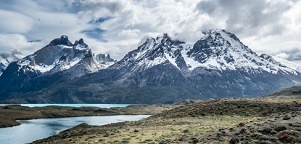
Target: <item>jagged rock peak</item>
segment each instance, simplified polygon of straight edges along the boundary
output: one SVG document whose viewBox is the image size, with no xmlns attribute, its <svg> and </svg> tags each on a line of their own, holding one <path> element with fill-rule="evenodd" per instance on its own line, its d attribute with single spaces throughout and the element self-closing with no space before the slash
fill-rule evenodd
<svg viewBox="0 0 301 144">
<path fill-rule="evenodd" d="M 81 44 L 85 44 L 83 39 L 81 38 L 78 40 L 76 40 L 74 45 Z"/>
<path fill-rule="evenodd" d="M 223 29 L 205 29 L 207 30 L 202 30 L 202 32 L 205 36 L 202 38 L 201 38 L 202 40 L 210 38 L 213 38 L 214 39 L 222 37 L 223 38 L 230 42 L 230 39 L 232 39 L 241 43 L 241 42 L 238 37 L 234 34 L 230 32 Z"/>
<path fill-rule="evenodd" d="M 156 39 L 157 43 L 168 44 L 172 44 L 170 45 L 177 44 L 186 43 L 170 36 L 166 33 L 163 33 L 163 35 L 156 36 L 158 37 Z"/>
<path fill-rule="evenodd" d="M 48 45 L 51 46 L 61 45 L 72 46 L 72 43 L 69 41 L 68 36 L 64 35 L 63 35 L 59 38 L 57 38 L 51 41 Z"/>
<path fill-rule="evenodd" d="M 80 39 L 75 41 L 74 45 L 74 49 L 81 50 L 89 50 L 89 48 L 87 44 L 83 42 L 85 41 L 81 38 Z"/>
<path fill-rule="evenodd" d="M 274 59 L 269 55 L 265 54 L 261 54 L 260 57 L 261 57 L 268 60 L 270 59 Z"/>
<path fill-rule="evenodd" d="M 143 51 L 147 49 L 149 49 L 156 48 L 161 46 L 165 47 L 165 46 L 169 47 L 175 45 L 184 44 L 186 43 L 170 36 L 166 33 L 163 33 L 163 34 L 156 37 L 157 38 L 151 37 L 146 37 L 141 40 L 142 43 L 140 43 L 138 49 L 139 51 Z"/>
<path fill-rule="evenodd" d="M 115 60 L 112 58 L 111 58 L 109 54 L 98 54 L 97 53 L 96 58 L 100 63 L 114 62 L 117 60 Z"/>
<path fill-rule="evenodd" d="M 107 59 L 111 59 L 110 54 L 107 54 L 107 58 L 106 56 Z"/>
<path fill-rule="evenodd" d="M 171 40 L 171 38 L 167 33 L 163 33 L 163 35 L 156 36 L 158 37 L 155 39 L 161 42 L 167 41 Z"/>
<path fill-rule="evenodd" d="M 211 29 L 207 30 L 202 31 L 204 35 L 201 39 L 194 44 L 193 49 L 191 49 L 188 53 L 189 57 L 197 53 L 200 53 L 204 54 L 204 57 L 207 57 L 213 54 L 215 55 L 219 55 L 227 53 L 230 51 L 238 52 L 239 51 L 243 51 L 248 53 L 255 54 L 253 51 L 246 46 L 232 33 L 222 29 Z"/>
</svg>

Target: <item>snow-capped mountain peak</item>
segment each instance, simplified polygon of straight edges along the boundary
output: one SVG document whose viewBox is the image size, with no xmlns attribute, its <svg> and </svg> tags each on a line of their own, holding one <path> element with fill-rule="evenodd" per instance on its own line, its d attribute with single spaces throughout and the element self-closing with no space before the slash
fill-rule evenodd
<svg viewBox="0 0 301 144">
<path fill-rule="evenodd" d="M 186 62 L 188 61 L 192 62 L 190 67 L 190 71 L 197 67 L 202 67 L 210 69 L 227 70 L 242 70 L 253 73 L 259 73 L 265 71 L 271 73 L 276 73 L 281 72 L 288 73 L 286 72 L 293 73 L 297 73 L 294 70 L 277 62 L 269 56 L 267 55 L 258 56 L 258 55 L 246 46 L 233 34 L 224 30 L 208 30 L 203 32 L 205 36 L 195 43 L 193 47 L 190 50 L 183 52 L 183 56 Z"/>
<path fill-rule="evenodd" d="M 138 48 L 130 52 L 121 60 L 117 62 L 111 59 L 109 55 L 100 54 L 95 56 L 90 48 L 81 39 L 70 45 L 68 37 L 64 36 L 54 40 L 50 44 L 34 53 L 16 62 L 11 63 L 0 78 L 0 95 L 5 95 L 8 97 L 15 95 L 19 98 L 23 96 L 31 102 L 35 98 L 40 99 L 45 102 L 77 102 L 82 99 L 85 102 L 98 102 L 102 103 L 111 102 L 117 102 L 124 103 L 128 102 L 147 103 L 157 102 L 162 103 L 172 103 L 176 101 L 182 101 L 186 99 L 215 99 L 225 97 L 249 97 L 265 95 L 285 87 L 301 84 L 301 74 L 297 70 L 299 67 L 287 61 L 264 54 L 258 55 L 245 45 L 233 34 L 224 30 L 203 30 L 204 35 L 196 42 L 193 45 L 185 43 L 166 34 L 153 38 L 152 37 L 144 38 L 142 43 L 139 44 Z M 98 70 L 100 69 L 107 68 L 102 65 L 113 64 L 105 70 Z M 95 74 L 86 75 L 93 72 Z M 76 78 L 78 80 L 69 80 Z"/>
<path fill-rule="evenodd" d="M 16 63 L 18 67 L 18 71 L 29 71 L 39 75 L 44 73 L 51 74 L 69 69 L 76 66 L 78 64 L 82 65 L 76 74 L 78 74 L 81 76 L 87 73 L 95 72 L 99 70 L 107 67 L 115 62 L 100 64 L 96 59 L 96 58 L 87 44 L 85 44 L 83 39 L 78 40 L 73 44 L 69 41 L 68 37 L 64 35 L 51 41 L 49 44 L 33 53 L 33 54 L 27 56 L 17 61 Z M 73 70 L 77 70 L 74 67 Z M 77 75 L 73 77 L 78 77 Z M 18 54 L 17 52 L 14 53 Z M 86 70 L 83 69 L 88 69 Z"/>
<path fill-rule="evenodd" d="M 119 68 L 125 66 L 130 63 L 137 64 L 133 69 L 134 70 L 144 69 L 143 70 L 153 67 L 153 66 L 165 63 L 170 63 L 174 65 L 174 66 L 178 68 L 176 61 L 177 56 L 180 54 L 180 50 L 184 48 L 181 46 L 185 43 L 181 41 L 176 39 L 171 38 L 168 34 L 164 33 L 163 35 L 160 35 L 155 38 L 150 37 L 146 38 L 144 42 L 135 50 L 130 52 L 120 61 L 119 61 L 117 65 L 114 65 L 114 67 Z"/>
<path fill-rule="evenodd" d="M 189 56 L 199 56 L 198 61 L 202 63 L 203 62 L 207 59 L 212 56 L 217 56 L 225 54 L 231 52 L 229 51 L 235 52 L 239 52 L 237 53 L 244 52 L 254 54 L 254 52 L 240 42 L 240 40 L 233 34 L 224 30 L 220 30 L 214 29 L 216 30 L 204 30 L 203 32 L 204 36 L 200 40 L 195 43 L 193 47 L 188 53 Z"/>
<path fill-rule="evenodd" d="M 80 39 L 76 41 L 75 42 L 73 48 L 79 50 L 89 50 L 89 48 L 87 44 L 83 42 L 85 41 L 81 38 L 82 39 Z"/>
<path fill-rule="evenodd" d="M 177 39 L 173 39 L 166 34 L 161 35 L 155 38 L 149 37 L 135 50 L 129 53 L 115 67 L 121 67 L 127 65 L 128 62 L 137 64 L 134 69 L 147 69 L 159 64 L 170 63 L 183 72 L 192 71 L 197 68 L 219 70 L 219 71 L 228 70 L 238 70 L 245 71 L 249 73 L 259 73 L 266 72 L 275 74 L 278 73 L 292 73 L 297 74 L 298 72 L 294 69 L 290 68 L 284 64 L 278 62 L 270 56 L 265 54 L 260 56 L 258 55 L 240 41 L 236 35 L 224 30 L 215 29 L 213 30 L 204 30 L 203 32 L 204 36 L 193 45 L 187 44 Z"/>
<path fill-rule="evenodd" d="M 57 38 L 51 41 L 48 45 L 49 46 L 63 45 L 68 46 L 72 46 L 73 44 L 69 41 L 68 36 L 64 35 L 63 35 L 59 38 Z"/>
</svg>

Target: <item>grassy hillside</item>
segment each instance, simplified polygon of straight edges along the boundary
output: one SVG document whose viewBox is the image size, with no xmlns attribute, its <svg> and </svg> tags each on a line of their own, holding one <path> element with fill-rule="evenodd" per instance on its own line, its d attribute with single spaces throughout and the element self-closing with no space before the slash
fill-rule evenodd
<svg viewBox="0 0 301 144">
<path fill-rule="evenodd" d="M 100 126 L 90 126 L 86 124 L 82 124 L 74 128 L 67 130 L 48 138 L 34 142 L 35 143 L 124 143 L 158 143 L 162 144 L 173 143 L 259 143 L 301 143 L 301 101 L 300 97 L 283 98 L 279 97 L 267 97 L 263 98 L 243 99 L 226 99 L 207 101 L 196 101 L 161 113 L 140 121 L 134 122 L 125 122 Z"/>
</svg>

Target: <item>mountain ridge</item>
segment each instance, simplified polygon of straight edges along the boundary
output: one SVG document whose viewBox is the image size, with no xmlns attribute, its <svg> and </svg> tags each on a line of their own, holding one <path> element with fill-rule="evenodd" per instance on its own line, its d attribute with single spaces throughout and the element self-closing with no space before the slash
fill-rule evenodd
<svg viewBox="0 0 301 144">
<path fill-rule="evenodd" d="M 0 95 L 4 95 L 10 96 L 15 94 L 13 93 L 22 93 L 50 86 L 50 85 L 65 81 L 72 79 L 78 78 L 84 75 L 95 72 L 110 65 L 114 63 L 111 58 L 111 63 L 107 63 L 106 60 L 97 60 L 91 49 L 85 44 L 83 39 L 79 39 L 73 44 L 69 41 L 68 37 L 62 34 L 62 36 L 51 41 L 48 45 L 25 57 L 9 64 L 7 68 L 3 73 L 3 74 L 0 78 L 0 87 L 3 89 L 0 91 Z"/>
<path fill-rule="evenodd" d="M 252 97 L 265 95 L 283 88 L 301 84 L 301 77 L 300 72 L 277 61 L 270 56 L 265 54 L 259 55 L 246 46 L 232 33 L 222 30 L 215 29 L 213 30 L 205 30 L 203 37 L 192 45 L 179 40 L 171 38 L 167 33 L 154 38 L 149 37 L 134 50 L 127 53 L 124 58 L 105 68 L 82 76 L 75 79 L 71 77 L 66 81 L 48 85 L 42 88 L 37 88 L 32 91 L 28 90 L 17 98 L 5 102 L 12 102 L 57 103 L 159 103 L 171 103 L 181 101 L 188 99 L 216 99 L 226 97 Z M 61 72 L 58 75 L 67 75 L 81 68 L 76 68 L 76 70 Z M 88 50 L 86 57 L 93 55 Z M 76 48 L 81 51 L 85 46 Z M 110 56 L 102 56 L 103 59 L 107 58 Z M 90 58 L 89 62 L 95 61 Z M 28 85 L 29 90 L 32 85 Z"/>
</svg>

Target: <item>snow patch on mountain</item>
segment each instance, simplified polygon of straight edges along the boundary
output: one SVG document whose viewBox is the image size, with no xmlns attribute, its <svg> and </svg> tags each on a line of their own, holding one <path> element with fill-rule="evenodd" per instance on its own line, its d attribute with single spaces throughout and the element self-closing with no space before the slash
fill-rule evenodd
<svg viewBox="0 0 301 144">
<path fill-rule="evenodd" d="M 143 67 L 143 69 L 151 68 L 153 66 L 168 62 L 173 65 L 178 69 L 182 71 L 186 71 L 185 69 L 192 71 L 197 68 L 212 69 L 222 71 L 228 70 L 233 71 L 238 70 L 245 71 L 249 73 L 259 73 L 266 72 L 274 74 L 282 73 L 287 74 L 299 74 L 298 70 L 294 64 L 292 68 L 292 63 L 285 61 L 278 62 L 279 59 L 274 59 L 270 56 L 264 54 L 259 56 L 249 48 L 246 46 L 233 34 L 224 30 L 216 29 L 211 30 L 203 30 L 203 37 L 193 45 L 184 43 L 179 40 L 169 37 L 166 33 L 155 38 L 147 37 L 143 43 L 141 42 L 138 48 L 127 55 L 117 67 L 125 66 L 127 62 L 136 63 L 135 70 L 140 69 L 136 67 Z M 186 64 L 186 68 L 180 65 Z"/>
<path fill-rule="evenodd" d="M 77 45 L 76 44 L 75 49 L 80 50 L 86 50 L 86 48 L 82 45 Z"/>
<path fill-rule="evenodd" d="M 51 70 L 52 68 L 53 70 L 54 65 L 37 65 L 30 67 L 32 68 L 39 71 L 43 73 Z"/>
<path fill-rule="evenodd" d="M 71 67 L 72 67 L 78 63 L 83 59 L 81 58 L 76 57 L 76 58 L 71 61 L 69 66 L 71 66 L 65 69 L 67 69 Z"/>
<path fill-rule="evenodd" d="M 172 64 L 175 66 L 179 69 L 181 69 L 177 66 L 176 62 L 175 58 L 174 58 L 167 53 L 164 53 L 165 58 Z"/>
<path fill-rule="evenodd" d="M 197 67 L 203 67 L 208 69 L 227 70 L 244 70 L 251 73 L 260 73 L 264 71 L 271 73 L 276 74 L 280 72 L 298 74 L 294 69 L 289 68 L 289 67 L 276 62 L 275 60 L 269 59 L 266 57 L 260 57 L 254 52 L 246 46 L 242 44 L 239 40 L 235 35 L 224 30 L 206 30 L 204 32 L 205 36 L 199 41 L 187 52 L 185 51 L 182 53 L 187 64 L 191 66 L 189 69 L 192 70 Z"/>
<path fill-rule="evenodd" d="M 168 60 L 164 57 L 157 57 L 153 60 L 149 60 L 143 61 L 139 64 L 144 65 L 142 64 L 146 63 L 146 68 L 150 68 L 156 65 L 162 64 L 163 63 L 167 61 Z"/>
<path fill-rule="evenodd" d="M 73 72 L 67 71 L 76 75 L 71 77 L 76 77 L 95 72 L 101 69 L 104 69 L 117 62 L 108 55 L 100 55 L 102 54 L 97 55 L 93 54 L 91 49 L 85 44 L 83 39 L 78 40 L 73 44 L 69 41 L 67 36 L 64 35 L 59 38 L 53 40 L 46 46 L 32 54 L 25 57 L 17 61 L 18 69 L 19 72 L 24 72 L 28 71 L 36 73 L 40 75 L 45 73 L 50 74 L 56 73 L 62 71 L 69 70 L 71 69 L 77 72 Z"/>
</svg>

